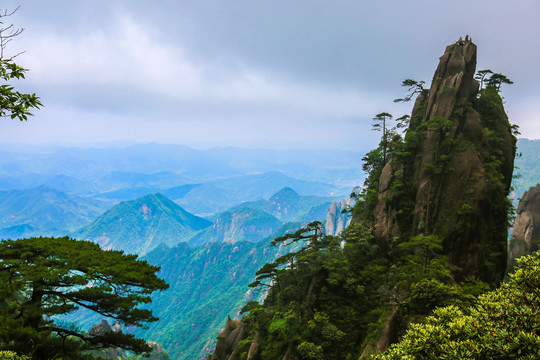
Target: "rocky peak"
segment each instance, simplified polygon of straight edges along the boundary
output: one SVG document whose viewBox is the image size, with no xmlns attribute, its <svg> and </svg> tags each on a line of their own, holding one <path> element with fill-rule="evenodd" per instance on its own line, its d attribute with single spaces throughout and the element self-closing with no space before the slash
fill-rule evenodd
<svg viewBox="0 0 540 360">
<path fill-rule="evenodd" d="M 374 222 L 375 235 L 380 244 L 390 246 L 394 239 L 422 235 L 436 235 L 442 240 L 444 251 L 452 264 L 461 268 L 463 276 L 473 276 L 488 282 L 496 283 L 501 280 L 506 266 L 507 196 L 511 181 L 516 140 L 511 131 L 501 98 L 495 89 L 479 89 L 479 84 L 474 78 L 476 63 L 476 45 L 467 37 L 447 47 L 440 60 L 429 90 L 424 90 L 417 98 L 411 117 L 410 125 L 405 136 L 405 146 L 408 156 L 391 156 L 382 171 L 379 181 L 379 193 Z"/>
<path fill-rule="evenodd" d="M 348 199 L 342 199 L 339 203 L 335 200 L 332 202 L 327 212 L 327 218 L 325 224 L 325 234 L 328 235 L 337 236 L 350 224 L 351 220 L 350 213 L 343 211 L 354 205 L 354 200 L 351 198 Z"/>
<path fill-rule="evenodd" d="M 101 323 L 93 325 L 90 330 L 89 334 L 92 336 L 97 336 L 105 334 L 113 331 L 113 328 L 109 323 L 105 317 L 104 319 L 102 319 Z"/>
<path fill-rule="evenodd" d="M 477 94 L 479 84 L 474 78 L 476 66 L 477 47 L 467 36 L 465 41 L 460 39 L 454 44 L 447 46 L 444 54 L 440 57 L 440 61 L 433 78 L 426 109 L 423 119 L 424 122 L 438 116 L 448 119 L 450 118 L 458 106 L 464 105 L 466 101 L 471 101 Z"/>
<path fill-rule="evenodd" d="M 536 251 L 540 249 L 540 183 L 524 193 L 518 205 L 516 212 L 516 217 L 512 236 L 508 245 L 508 270 L 511 271 L 515 263 L 515 259 L 523 255 Z"/>
</svg>

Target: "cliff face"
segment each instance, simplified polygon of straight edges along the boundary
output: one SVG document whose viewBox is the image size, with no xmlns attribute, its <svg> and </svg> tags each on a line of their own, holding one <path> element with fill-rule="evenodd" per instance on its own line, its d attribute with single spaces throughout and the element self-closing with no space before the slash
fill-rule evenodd
<svg viewBox="0 0 540 360">
<path fill-rule="evenodd" d="M 348 199 L 342 199 L 341 202 L 333 201 L 327 213 L 327 217 L 325 225 L 325 234 L 335 236 L 339 235 L 349 224 L 351 221 L 349 213 L 344 213 L 343 211 L 354 205 L 354 200 L 350 198 Z"/>
<path fill-rule="evenodd" d="M 234 350 L 237 345 L 246 337 L 246 330 L 244 324 L 239 320 L 234 320 L 229 317 L 226 323 L 225 327 L 218 335 L 218 341 L 216 347 L 214 351 L 208 358 L 208 360 L 220 360 L 218 359 L 234 360 L 238 357 Z"/>
<path fill-rule="evenodd" d="M 462 269 L 461 275 L 474 277 L 489 282 L 496 282 L 502 279 L 506 265 L 506 243 L 508 202 L 506 198 L 511 182 L 516 139 L 513 135 L 499 95 L 494 88 L 479 89 L 479 84 L 474 78 L 476 63 L 476 45 L 467 39 L 448 46 L 440 60 L 429 91 L 422 91 L 415 103 L 405 141 L 406 156 L 392 156 L 386 164 L 380 177 L 378 202 L 375 209 L 375 234 L 380 244 L 390 245 L 395 238 L 425 235 L 436 235 L 442 240 L 444 251 L 452 265 L 456 265 Z"/>
<path fill-rule="evenodd" d="M 524 193 L 517 207 L 517 214 L 514 226 L 512 237 L 508 245 L 508 270 L 512 270 L 516 258 L 529 253 L 539 250 L 540 240 L 540 183 Z"/>
</svg>

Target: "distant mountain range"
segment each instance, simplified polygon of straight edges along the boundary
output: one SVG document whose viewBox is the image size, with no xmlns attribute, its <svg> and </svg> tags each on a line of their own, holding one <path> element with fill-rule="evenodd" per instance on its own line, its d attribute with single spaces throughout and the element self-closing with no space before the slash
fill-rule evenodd
<svg viewBox="0 0 540 360">
<path fill-rule="evenodd" d="M 77 195 L 101 194 L 129 188 L 146 187 L 155 192 L 165 189 L 186 184 L 210 183 L 219 187 L 213 180 L 273 172 L 279 172 L 299 180 L 329 184 L 337 188 L 350 188 L 361 183 L 364 175 L 359 162 L 364 152 L 357 152 L 334 150 L 278 150 L 227 148 L 218 148 L 199 150 L 180 145 L 150 144 L 142 144 L 123 147 L 102 144 L 99 148 L 86 148 L 43 146 L 12 146 L 0 144 L 0 190 L 26 189 L 45 184 L 50 187 Z M 290 186 L 305 195 L 303 191 L 292 184 L 280 184 L 267 194 L 257 194 L 252 200 L 266 198 L 284 186 Z M 120 200 L 131 200 L 135 198 L 125 198 Z M 317 192 L 311 195 L 322 195 Z"/>
<path fill-rule="evenodd" d="M 178 203 L 198 204 L 200 210 L 221 209 L 230 204 L 237 204 L 230 193 L 208 184 L 190 184 L 166 189 L 166 194 L 181 197 L 174 202 L 161 193 L 145 195 L 133 200 L 121 202 L 104 211 L 107 203 L 64 193 L 44 186 L 26 190 L 0 191 L 0 238 L 17 238 L 31 236 L 53 236 L 68 235 L 81 239 L 87 239 L 98 243 L 105 248 L 122 249 L 129 252 L 141 254 L 146 253 L 161 243 L 172 246 L 186 240 L 194 247 L 208 242 L 234 242 L 246 240 L 256 242 L 272 234 L 286 221 L 306 222 L 316 220 L 324 220 L 332 198 L 300 195 L 293 189 L 286 187 L 273 194 L 268 200 L 244 202 L 230 209 L 214 215 L 209 220 L 199 217 L 184 209 Z M 288 179 L 280 174 L 271 174 L 267 179 Z M 253 181 L 243 178 L 245 186 Z M 145 188 L 137 188 L 142 192 Z"/>
<path fill-rule="evenodd" d="M 316 220 L 323 221 L 326 217 L 326 212 L 331 203 L 326 197 L 302 196 L 290 188 L 283 188 L 267 200 L 248 202 L 213 216 L 208 220 L 192 214 L 165 196 L 159 193 L 144 196 L 135 200 L 120 202 L 98 217 L 92 223 L 71 234 L 76 238 L 86 239 L 96 242 L 106 249 L 122 249 L 130 253 L 145 254 L 162 243 L 168 246 L 173 246 L 186 241 L 192 246 L 198 246 L 208 242 L 233 242 L 244 241 L 257 242 L 273 234 L 287 221 L 294 219 L 304 222 Z M 194 190 L 213 186 L 204 185 L 192 188 L 187 194 Z"/>
<path fill-rule="evenodd" d="M 332 197 L 308 196 L 302 196 L 290 187 L 284 187 L 276 193 L 272 195 L 269 199 L 243 203 L 236 207 L 247 207 L 261 210 L 270 214 L 283 221 L 300 220 L 304 218 L 311 218 L 304 221 L 310 221 L 314 219 L 325 219 L 326 213 L 331 203 L 336 198 Z M 323 216 L 315 215 L 319 211 L 325 208 Z M 313 209 L 318 206 L 319 210 Z"/>
<path fill-rule="evenodd" d="M 68 234 L 95 219 L 103 210 L 100 203 L 92 199 L 67 194 L 44 186 L 25 190 L 17 190 L 0 192 L 0 238 L 17 238 L 33 236 L 58 236 Z"/>
<path fill-rule="evenodd" d="M 326 200 L 330 202 L 338 197 L 349 195 L 350 189 L 343 189 L 327 184 L 296 179 L 278 172 L 270 172 L 265 174 L 248 175 L 216 180 L 200 184 L 186 184 L 165 189 L 143 186 L 125 188 L 93 195 L 97 199 L 109 201 L 114 200 L 131 200 L 152 192 L 159 192 L 167 196 L 188 211 L 201 216 L 207 216 L 225 211 L 238 204 L 266 199 L 285 187 L 294 188 L 296 192 L 307 196 L 312 195 L 312 199 L 297 197 L 303 204 L 295 205 L 291 202 L 291 206 L 296 206 L 303 209 L 306 202 L 319 203 L 314 195 L 327 196 Z M 270 212 L 282 220 L 290 220 L 293 216 L 282 216 L 278 213 Z M 270 204 L 267 209 L 271 208 Z"/>
<path fill-rule="evenodd" d="M 170 246 L 174 246 L 180 242 L 185 241 L 196 232 L 213 224 L 209 221 L 196 216 L 186 211 L 160 193 L 145 196 L 135 200 L 122 202 L 116 205 L 101 215 L 90 224 L 73 233 L 74 238 L 90 240 L 100 244 L 104 249 L 122 249 L 129 253 L 145 254 L 161 243 Z"/>
</svg>

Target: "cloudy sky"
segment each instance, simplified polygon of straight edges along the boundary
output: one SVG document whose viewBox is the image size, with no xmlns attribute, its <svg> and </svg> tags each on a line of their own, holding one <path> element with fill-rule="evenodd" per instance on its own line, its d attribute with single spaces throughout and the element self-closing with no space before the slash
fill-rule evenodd
<svg viewBox="0 0 540 360">
<path fill-rule="evenodd" d="M 84 1 L 62 0 L 2 0 L 1 10 L 21 7 L 14 16 L 2 19 L 5 25 L 12 23 L 26 30 L 7 48 L 8 54 L 26 51 L 16 59 L 18 63 L 30 69 L 26 80 L 13 84 L 21 90 L 38 93 L 45 106 L 26 122 L 0 120 L 0 142 L 88 144 L 113 141 L 118 143 L 151 142 L 184 144 L 196 147 L 218 146 L 339 148 L 364 151 L 377 143 L 377 134 L 370 131 L 371 117 L 385 110 L 399 116 L 411 111 L 409 105 L 395 105 L 392 100 L 405 94 L 400 82 L 406 78 L 430 81 L 445 46 L 468 34 L 478 46 L 478 69 L 488 68 L 506 75 L 516 83 L 503 89 L 510 121 L 519 124 L 523 137 L 540 138 L 540 73 L 537 69 L 540 59 L 540 2 L 533 0 L 508 1 L 490 0 L 424 1 L 324 0 L 166 0 L 154 1 L 132 0 L 100 0 Z"/>
</svg>

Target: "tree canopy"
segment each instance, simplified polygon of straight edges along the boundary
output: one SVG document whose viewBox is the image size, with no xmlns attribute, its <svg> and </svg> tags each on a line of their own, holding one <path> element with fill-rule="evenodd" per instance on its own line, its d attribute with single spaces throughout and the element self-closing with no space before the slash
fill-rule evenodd
<svg viewBox="0 0 540 360">
<path fill-rule="evenodd" d="M 65 238 L 40 238 L 5 240 L 0 243 L 0 320 L 4 326 L 0 330 L 0 350 L 10 350 L 22 355 L 27 355 L 34 359 L 48 359 L 60 357 L 64 359 L 83 359 L 83 351 L 111 347 L 118 347 L 140 353 L 151 350 L 144 340 L 119 332 L 111 332 L 100 334 L 89 334 L 83 331 L 75 324 L 63 321 L 61 316 L 71 313 L 80 308 L 86 308 L 103 316 L 118 320 L 126 326 L 140 326 L 157 320 L 149 310 L 137 306 L 151 302 L 150 294 L 157 290 L 164 290 L 169 286 L 155 275 L 159 268 L 137 259 L 137 255 L 127 255 L 120 251 L 104 251 L 96 243 Z"/>
<path fill-rule="evenodd" d="M 540 323 L 538 319 L 540 315 L 540 252 L 518 259 L 518 267 L 508 283 L 504 283 L 497 289 L 479 296 L 475 304 L 463 309 L 453 306 L 439 308 L 434 311 L 433 315 L 426 318 L 422 323 L 412 324 L 402 341 L 392 346 L 387 352 L 373 358 L 377 360 L 411 359 L 538 359 L 540 355 Z"/>
</svg>

